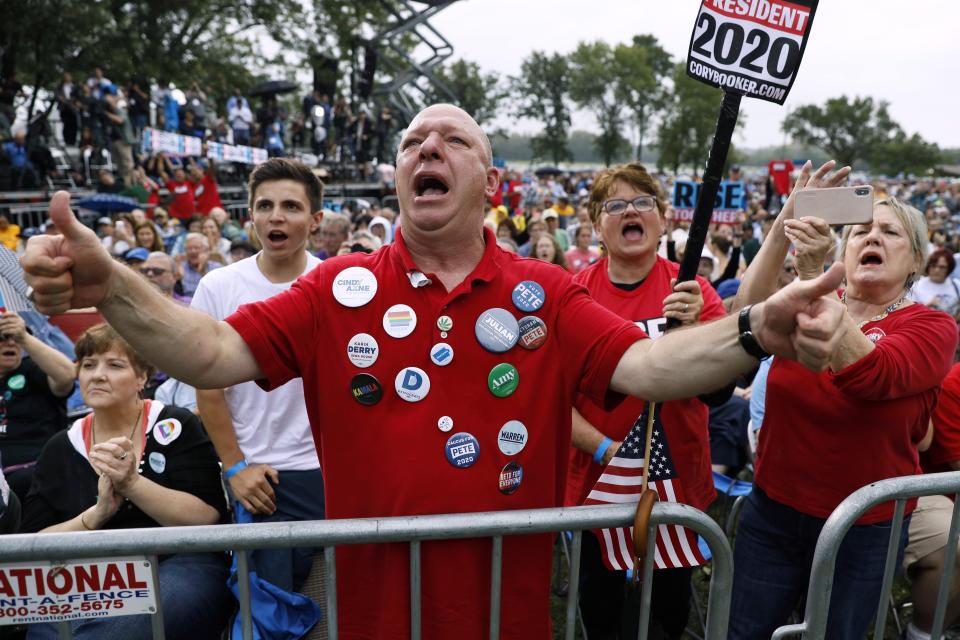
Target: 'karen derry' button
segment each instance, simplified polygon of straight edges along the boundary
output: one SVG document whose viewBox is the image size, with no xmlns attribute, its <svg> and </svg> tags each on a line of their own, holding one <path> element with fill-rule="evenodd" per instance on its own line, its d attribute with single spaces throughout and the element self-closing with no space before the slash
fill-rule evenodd
<svg viewBox="0 0 960 640">
<path fill-rule="evenodd" d="M 347 355 L 352 364 L 360 368 L 368 368 L 376 362 L 379 354 L 379 347 L 374 337 L 368 334 L 364 333 L 360 333 L 353 336 L 347 346 Z"/>
</svg>

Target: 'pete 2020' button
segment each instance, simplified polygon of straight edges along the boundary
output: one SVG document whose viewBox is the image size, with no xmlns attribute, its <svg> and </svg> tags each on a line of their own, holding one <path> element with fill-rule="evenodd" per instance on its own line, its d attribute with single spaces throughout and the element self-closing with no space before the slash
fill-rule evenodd
<svg viewBox="0 0 960 640">
<path fill-rule="evenodd" d="M 375 275 L 369 270 L 362 267 L 354 266 L 342 270 L 333 280 L 332 291 L 335 298 L 342 305 L 348 307 L 359 307 L 368 303 L 376 294 L 378 285 Z"/>
<path fill-rule="evenodd" d="M 501 471 L 498 478 L 498 487 L 501 492 L 507 495 L 514 493 L 520 486 L 522 481 L 523 471 L 521 466 L 517 461 L 513 461 L 505 465 Z"/>
<path fill-rule="evenodd" d="M 478 341 L 484 349 L 496 353 L 506 352 L 516 344 L 519 334 L 518 324 L 511 312 L 501 308 L 490 308 L 479 315 L 475 327 L 475 334 Z"/>
<path fill-rule="evenodd" d="M 389 335 L 395 338 L 403 338 L 409 336 L 415 329 L 417 322 L 417 317 L 415 312 L 410 306 L 403 304 L 397 304 L 390 307 L 384 314 L 382 323 L 384 331 Z"/>
<path fill-rule="evenodd" d="M 460 432 L 454 434 L 448 438 L 445 447 L 445 454 L 449 463 L 455 467 L 460 468 L 465 468 L 473 465 L 477 460 L 479 456 L 479 444 L 476 438 L 472 434 L 464 432 Z"/>
<path fill-rule="evenodd" d="M 492 368 L 488 376 L 488 387 L 493 394 L 498 397 L 504 398 L 512 394 L 517 388 L 519 380 L 519 374 L 516 368 L 512 365 L 508 363 L 501 363 Z"/>
<path fill-rule="evenodd" d="M 514 455 L 518 453 L 525 447 L 528 437 L 528 433 L 524 424 L 517 420 L 511 420 L 504 424 L 501 428 L 498 434 L 498 446 L 502 453 L 506 455 Z"/>
<path fill-rule="evenodd" d="M 353 377 L 350 384 L 352 396 L 361 404 L 369 406 L 376 404 L 382 398 L 383 390 L 378 380 L 372 375 L 365 373 L 361 373 Z"/>
<path fill-rule="evenodd" d="M 407 367 L 400 371 L 395 378 L 395 389 L 398 395 L 403 399 L 409 402 L 416 402 L 423 399 L 429 393 L 430 387 L 430 380 L 425 371 L 416 367 Z"/>
<path fill-rule="evenodd" d="M 545 323 L 539 318 L 535 316 L 525 316 L 519 320 L 518 324 L 519 328 L 519 335 L 518 344 L 523 348 L 529 350 L 534 350 L 543 345 L 547 338 L 547 331 Z"/>
<path fill-rule="evenodd" d="M 520 282 L 513 290 L 512 295 L 512 300 L 515 306 L 521 311 L 529 313 L 536 311 L 542 307 L 545 301 L 545 293 L 543 288 L 539 283 L 529 280 Z"/>
<path fill-rule="evenodd" d="M 368 334 L 364 333 L 360 333 L 353 336 L 347 346 L 347 355 L 352 364 L 360 368 L 368 368 L 376 362 L 379 354 L 379 347 L 374 337 Z"/>
</svg>

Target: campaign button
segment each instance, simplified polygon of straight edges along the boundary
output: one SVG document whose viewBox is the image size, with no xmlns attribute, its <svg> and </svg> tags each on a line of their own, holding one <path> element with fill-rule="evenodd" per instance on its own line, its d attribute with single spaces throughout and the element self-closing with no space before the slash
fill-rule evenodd
<svg viewBox="0 0 960 640">
<path fill-rule="evenodd" d="M 150 453 L 148 458 L 150 467 L 155 473 L 160 474 L 164 472 L 166 464 L 166 459 L 163 453 L 155 451 Z"/>
<path fill-rule="evenodd" d="M 347 351 L 348 357 L 352 364 L 360 368 L 365 368 L 369 367 L 376 362 L 379 354 L 379 348 L 375 338 L 368 334 L 364 333 L 354 335 L 348 344 Z"/>
<path fill-rule="evenodd" d="M 453 426 L 453 419 L 448 416 L 442 416 L 438 421 L 438 427 L 440 431 L 444 432 L 448 432 L 452 430 Z"/>
<path fill-rule="evenodd" d="M 374 376 L 366 373 L 361 373 L 353 377 L 350 384 L 351 393 L 356 400 L 363 405 L 370 406 L 376 404 L 382 398 L 383 392 L 382 386 Z"/>
<path fill-rule="evenodd" d="M 400 371 L 395 378 L 395 389 L 398 395 L 403 399 L 409 402 L 416 402 L 423 399 L 428 394 L 430 387 L 430 381 L 426 372 L 421 369 L 414 367 L 407 367 Z"/>
<path fill-rule="evenodd" d="M 506 455 L 514 455 L 518 453 L 525 447 L 528 437 L 528 433 L 524 424 L 516 420 L 511 420 L 504 424 L 501 428 L 498 435 L 498 446 L 502 453 Z"/>
<path fill-rule="evenodd" d="M 452 362 L 453 354 L 452 348 L 449 344 L 441 342 L 437 344 L 431 349 L 430 354 L 431 359 L 437 366 L 445 366 Z"/>
<path fill-rule="evenodd" d="M 499 474 L 498 483 L 498 487 L 501 492 L 507 495 L 514 493 L 519 487 L 522 481 L 523 471 L 521 466 L 517 461 L 512 461 L 505 465 Z"/>
<path fill-rule="evenodd" d="M 541 308 L 545 301 L 545 293 L 543 288 L 539 283 L 529 280 L 520 282 L 513 290 L 512 295 L 512 300 L 514 304 L 520 311 L 527 312 L 534 312 Z"/>
<path fill-rule="evenodd" d="M 452 329 L 453 323 L 452 319 L 449 316 L 445 315 L 438 318 L 437 322 L 437 326 L 439 330 L 444 332 L 448 331 Z"/>
<path fill-rule="evenodd" d="M 417 317 L 414 311 L 410 306 L 403 304 L 397 304 L 390 307 L 384 314 L 382 323 L 384 329 L 387 334 L 395 338 L 403 338 L 410 335 L 416 327 L 417 321 Z"/>
<path fill-rule="evenodd" d="M 334 297 L 342 305 L 348 307 L 359 307 L 368 303 L 376 294 L 378 285 L 375 275 L 369 270 L 362 267 L 354 266 L 342 270 L 334 279 L 332 287 Z"/>
<path fill-rule="evenodd" d="M 477 460 L 479 456 L 479 444 L 477 439 L 471 434 L 463 432 L 459 432 L 449 437 L 445 446 L 445 454 L 449 463 L 455 467 L 460 468 L 465 468 L 473 465 Z"/>
<path fill-rule="evenodd" d="M 519 328 L 519 336 L 518 343 L 523 349 L 534 350 L 542 346 L 547 337 L 547 331 L 545 323 L 539 318 L 535 316 L 525 316 L 519 320 L 518 324 Z"/>
<path fill-rule="evenodd" d="M 475 336 L 483 348 L 494 353 L 502 353 L 507 351 L 516 344 L 519 334 L 518 324 L 511 312 L 501 308 L 490 308 L 479 315 L 475 327 Z"/>
<path fill-rule="evenodd" d="M 488 387 L 495 396 L 503 398 L 512 394 L 517 388 L 519 380 L 519 375 L 517 370 L 513 365 L 506 363 L 502 363 L 495 366 L 488 375 Z"/>
</svg>

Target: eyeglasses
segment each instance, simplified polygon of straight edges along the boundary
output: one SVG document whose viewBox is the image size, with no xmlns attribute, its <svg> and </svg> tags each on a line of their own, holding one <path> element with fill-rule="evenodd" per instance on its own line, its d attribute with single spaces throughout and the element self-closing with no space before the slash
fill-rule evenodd
<svg viewBox="0 0 960 640">
<path fill-rule="evenodd" d="M 632 204 L 635 210 L 639 213 L 643 213 L 651 211 L 656 207 L 657 197 L 646 195 L 642 195 L 632 200 L 618 199 L 613 199 L 607 200 L 602 203 L 602 209 L 610 215 L 616 216 L 624 214 L 627 210 L 628 205 Z"/>
<path fill-rule="evenodd" d="M 163 268 L 155 267 L 142 267 L 138 270 L 144 275 L 161 276 L 169 270 Z"/>
<path fill-rule="evenodd" d="M 948 265 L 939 263 L 937 264 L 933 264 L 929 266 L 929 269 L 944 269 L 944 270 L 948 269 Z"/>
<path fill-rule="evenodd" d="M 789 266 L 783 266 L 783 270 L 786 274 L 787 273 L 797 274 L 797 270 L 795 266 L 791 266 L 787 265 Z"/>
</svg>

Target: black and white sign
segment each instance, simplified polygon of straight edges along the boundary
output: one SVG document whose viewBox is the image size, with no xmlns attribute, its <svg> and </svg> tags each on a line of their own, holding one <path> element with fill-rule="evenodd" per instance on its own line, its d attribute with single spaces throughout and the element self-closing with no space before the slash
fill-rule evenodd
<svg viewBox="0 0 960 640">
<path fill-rule="evenodd" d="M 818 0 L 703 0 L 691 39 L 687 62 L 687 75 L 715 87 L 783 105 L 793 83 L 806 45 Z"/>
</svg>

